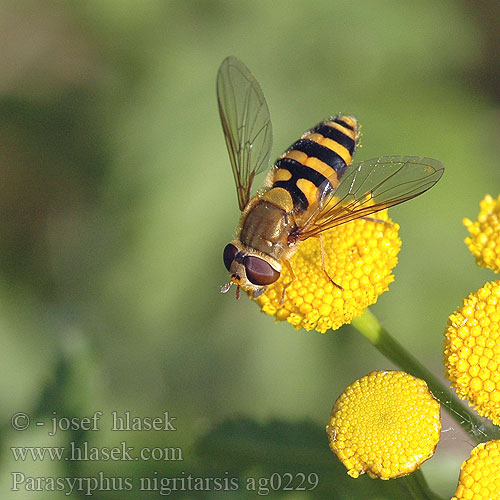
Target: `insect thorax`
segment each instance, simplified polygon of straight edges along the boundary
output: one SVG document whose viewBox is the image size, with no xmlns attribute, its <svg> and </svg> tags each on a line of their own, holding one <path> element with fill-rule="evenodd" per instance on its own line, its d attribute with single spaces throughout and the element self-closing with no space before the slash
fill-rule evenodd
<svg viewBox="0 0 500 500">
<path fill-rule="evenodd" d="M 279 261 L 287 250 L 289 246 L 288 239 L 291 232 L 296 228 L 288 212 L 276 204 L 261 198 L 256 200 L 243 216 L 241 226 L 241 231 L 239 237 L 242 245 L 254 249 Z"/>
</svg>

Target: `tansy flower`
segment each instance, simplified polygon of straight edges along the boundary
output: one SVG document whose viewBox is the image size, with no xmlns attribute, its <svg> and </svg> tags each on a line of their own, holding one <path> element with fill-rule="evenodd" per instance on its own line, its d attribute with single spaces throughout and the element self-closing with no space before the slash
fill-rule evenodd
<svg viewBox="0 0 500 500">
<path fill-rule="evenodd" d="M 397 262 L 397 255 L 401 246 L 401 241 L 398 236 L 399 225 L 391 222 L 386 209 L 373 216 L 388 223 L 377 222 L 373 220 L 361 219 L 336 227 L 323 233 L 326 271 L 336 284 L 340 285 L 342 289 L 334 285 L 326 275 L 322 268 L 320 243 L 318 238 L 310 238 L 301 243 L 297 251 L 290 260 L 296 278 L 286 289 L 284 301 L 281 303 L 284 285 L 292 281 L 288 269 L 284 266 L 280 280 L 268 286 L 265 293 L 255 300 L 265 312 L 280 321 L 286 320 L 297 328 L 314 329 L 322 333 L 332 329 L 336 329 L 362 314 L 366 307 L 376 302 L 379 295 L 386 291 L 394 278 L 391 272 Z"/>
<path fill-rule="evenodd" d="M 484 267 L 489 268 L 496 272 L 500 272 L 500 223 L 499 219 L 500 211 L 500 195 L 496 200 L 487 194 L 480 204 L 480 211 L 477 222 L 472 222 L 469 218 L 464 218 L 463 222 L 471 235 L 464 240 L 475 258 L 478 265 Z"/>
<path fill-rule="evenodd" d="M 461 399 L 467 399 L 480 415 L 488 417 L 496 424 L 500 426 L 500 281 L 487 283 L 481 288 L 463 301 L 463 306 L 450 316 L 445 332 L 444 359 L 447 377 Z"/>
<path fill-rule="evenodd" d="M 480 444 L 473 449 L 471 453 L 470 458 L 463 462 L 456 492 L 452 500 L 488 500 L 500 498 L 500 440 Z"/>
<path fill-rule="evenodd" d="M 440 436 L 441 424 L 439 403 L 433 396 L 424 381 L 401 371 L 376 371 L 356 381 L 345 390 L 335 403 L 326 429 L 330 440 L 330 447 L 346 467 L 349 475 L 355 478 L 364 473 L 370 476 L 385 479 L 394 478 L 408 474 L 419 468 L 422 463 L 432 456 Z"/>
</svg>

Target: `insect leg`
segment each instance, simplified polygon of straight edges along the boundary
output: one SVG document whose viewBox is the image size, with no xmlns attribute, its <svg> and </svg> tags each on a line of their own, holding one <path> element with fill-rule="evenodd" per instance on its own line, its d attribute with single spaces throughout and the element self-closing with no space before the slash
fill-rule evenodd
<svg viewBox="0 0 500 500">
<path fill-rule="evenodd" d="M 254 299 L 259 297 L 265 292 L 267 287 L 265 286 L 264 286 L 259 289 L 253 292 L 252 297 Z"/>
<path fill-rule="evenodd" d="M 284 302 L 286 294 L 286 290 L 293 282 L 296 278 L 295 273 L 294 275 L 293 269 L 289 260 L 285 259 L 283 260 L 286 266 L 291 276 L 291 280 L 287 283 L 284 285 L 282 295 L 280 300 L 280 304 L 281 306 Z"/>
<path fill-rule="evenodd" d="M 325 256 L 322 233 L 320 233 L 319 236 L 320 244 L 321 256 L 322 268 L 325 274 L 332 284 L 338 288 L 343 291 L 343 287 L 338 284 L 331 278 L 326 269 L 325 258 Z"/>
<path fill-rule="evenodd" d="M 376 218 L 368 216 L 365 216 L 361 218 L 364 220 L 373 222 L 378 223 L 386 224 L 390 226 L 393 226 L 394 224 L 393 222 Z"/>
</svg>

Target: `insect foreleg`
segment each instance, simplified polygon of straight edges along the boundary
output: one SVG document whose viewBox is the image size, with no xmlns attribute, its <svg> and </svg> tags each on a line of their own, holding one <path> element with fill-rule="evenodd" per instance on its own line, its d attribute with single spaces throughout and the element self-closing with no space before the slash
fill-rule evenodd
<svg viewBox="0 0 500 500">
<path fill-rule="evenodd" d="M 284 259 L 283 261 L 289 272 L 291 277 L 291 279 L 288 283 L 284 284 L 282 295 L 280 300 L 280 304 L 281 306 L 284 302 L 286 294 L 286 290 L 293 282 L 296 278 L 295 273 L 294 275 L 293 269 L 289 260 L 288 259 Z"/>
</svg>

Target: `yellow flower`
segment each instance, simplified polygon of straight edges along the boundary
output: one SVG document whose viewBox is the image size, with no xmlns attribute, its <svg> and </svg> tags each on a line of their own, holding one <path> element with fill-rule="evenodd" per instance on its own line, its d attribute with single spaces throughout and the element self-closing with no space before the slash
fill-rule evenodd
<svg viewBox="0 0 500 500">
<path fill-rule="evenodd" d="M 463 301 L 463 306 L 450 315 L 445 333 L 444 354 L 444 361 L 446 368 L 446 375 L 460 398 L 469 400 L 469 405 L 474 406 L 478 413 L 491 419 L 495 424 L 500 425 L 500 281 L 487 283 L 481 288 Z"/>
<path fill-rule="evenodd" d="M 467 228 L 471 236 L 466 238 L 465 241 L 469 249 L 475 258 L 478 265 L 484 267 L 489 268 L 496 272 L 500 272 L 500 223 L 499 219 L 500 213 L 500 195 L 496 200 L 487 194 L 480 204 L 480 211 L 477 222 L 473 222 L 467 218 L 463 218 L 463 223 Z"/>
<path fill-rule="evenodd" d="M 326 271 L 336 284 L 340 285 L 342 289 L 335 286 L 328 278 L 322 268 L 319 238 L 310 238 L 301 243 L 297 251 L 290 260 L 296 278 L 286 290 L 285 298 L 282 304 L 283 286 L 291 281 L 290 274 L 285 266 L 279 280 L 268 287 L 265 293 L 255 300 L 265 312 L 280 321 L 286 320 L 297 328 L 314 329 L 322 333 L 332 329 L 336 329 L 362 314 L 365 308 L 376 302 L 379 295 L 386 291 L 394 278 L 391 272 L 397 262 L 397 255 L 401 246 L 401 241 L 398 236 L 399 225 L 391 222 L 386 210 L 375 214 L 375 218 L 389 222 L 384 223 L 361 219 L 336 227 L 323 233 Z"/>
<path fill-rule="evenodd" d="M 385 479 L 395 478 L 411 473 L 433 454 L 440 436 L 441 424 L 439 403 L 433 396 L 424 381 L 401 371 L 376 371 L 356 381 L 348 387 L 335 403 L 326 429 L 330 439 L 330 447 L 347 468 L 349 475 L 355 478 L 364 473 L 370 476 Z"/>
<path fill-rule="evenodd" d="M 452 500 L 488 500 L 500 498 L 500 440 L 481 443 L 472 450 L 470 458 L 462 463 L 460 475 L 456 492 Z"/>
</svg>

